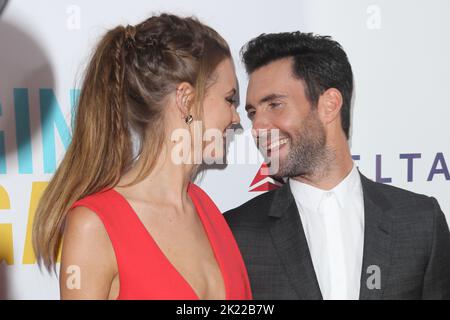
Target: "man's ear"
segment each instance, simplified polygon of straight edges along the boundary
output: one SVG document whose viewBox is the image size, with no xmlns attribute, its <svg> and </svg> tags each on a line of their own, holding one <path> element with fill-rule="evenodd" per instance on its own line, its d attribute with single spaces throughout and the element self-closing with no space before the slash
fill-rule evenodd
<svg viewBox="0 0 450 320">
<path fill-rule="evenodd" d="M 180 112 L 182 118 L 184 118 L 190 114 L 190 107 L 194 98 L 195 92 L 194 88 L 193 87 L 190 83 L 186 82 L 182 82 L 177 86 L 176 93 L 176 99 L 175 97 L 176 105 L 177 107 Z"/>
<path fill-rule="evenodd" d="M 339 115 L 342 107 L 343 101 L 342 95 L 338 89 L 333 88 L 329 88 L 319 97 L 318 106 L 318 111 L 323 122 L 326 124 L 330 123 L 336 119 Z"/>
</svg>

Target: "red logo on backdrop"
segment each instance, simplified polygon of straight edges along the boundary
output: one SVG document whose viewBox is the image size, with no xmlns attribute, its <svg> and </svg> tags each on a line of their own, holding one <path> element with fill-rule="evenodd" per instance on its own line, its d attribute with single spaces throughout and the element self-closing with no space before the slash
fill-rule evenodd
<svg viewBox="0 0 450 320">
<path fill-rule="evenodd" d="M 283 185 L 284 183 L 282 179 L 277 179 L 265 173 L 269 171 L 269 169 L 266 163 L 263 163 L 259 169 L 249 187 L 249 192 L 255 192 L 268 191 L 276 189 Z"/>
</svg>

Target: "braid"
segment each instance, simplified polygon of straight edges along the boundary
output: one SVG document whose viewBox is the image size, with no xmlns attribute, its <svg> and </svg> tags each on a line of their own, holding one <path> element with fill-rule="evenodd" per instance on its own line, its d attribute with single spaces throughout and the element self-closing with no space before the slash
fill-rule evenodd
<svg viewBox="0 0 450 320">
<path fill-rule="evenodd" d="M 111 79 L 110 83 L 111 87 L 110 96 L 110 103 L 108 107 L 112 108 L 110 114 L 111 116 L 110 123 L 113 135 L 116 139 L 113 143 L 120 145 L 125 152 L 124 152 L 109 156 L 116 156 L 115 163 L 122 163 L 123 165 L 121 169 L 127 165 L 127 161 L 124 161 L 124 157 L 128 156 L 129 140 L 128 124 L 127 109 L 125 77 L 126 71 L 126 58 L 127 50 L 129 50 L 127 28 L 120 26 L 115 40 L 112 46 L 111 54 L 112 54 Z"/>
</svg>

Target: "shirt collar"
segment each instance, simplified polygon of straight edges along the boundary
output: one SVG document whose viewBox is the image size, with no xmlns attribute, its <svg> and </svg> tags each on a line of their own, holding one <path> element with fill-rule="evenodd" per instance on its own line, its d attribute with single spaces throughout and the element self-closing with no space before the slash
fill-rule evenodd
<svg viewBox="0 0 450 320">
<path fill-rule="evenodd" d="M 361 184 L 360 176 L 355 164 L 353 164 L 353 167 L 349 174 L 336 186 L 331 190 L 336 194 L 339 204 L 343 209 L 347 204 L 354 196 L 353 192 L 357 186 Z"/>
<path fill-rule="evenodd" d="M 325 193 L 333 192 L 335 194 L 341 208 L 345 206 L 353 196 L 352 192 L 356 186 L 361 183 L 359 173 L 355 164 L 354 163 L 352 169 L 349 173 L 340 183 L 330 190 L 324 190 L 299 181 L 293 179 L 289 179 L 290 188 L 295 199 L 301 206 L 309 210 L 316 212 L 319 210 L 319 206 Z"/>
</svg>

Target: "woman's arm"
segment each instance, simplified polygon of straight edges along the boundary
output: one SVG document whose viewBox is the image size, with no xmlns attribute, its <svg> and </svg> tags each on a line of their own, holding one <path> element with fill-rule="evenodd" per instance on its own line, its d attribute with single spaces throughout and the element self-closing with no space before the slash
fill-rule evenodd
<svg viewBox="0 0 450 320">
<path fill-rule="evenodd" d="M 63 241 L 60 275 L 60 291 L 61 299 L 108 299 L 112 281 L 117 272 L 117 265 L 113 247 L 109 237 L 101 220 L 94 212 L 87 208 L 81 206 L 70 210 L 67 216 L 66 226 Z"/>
</svg>

